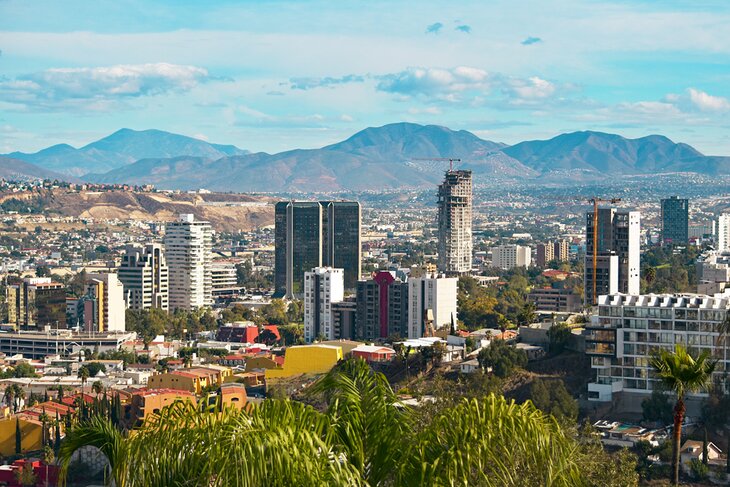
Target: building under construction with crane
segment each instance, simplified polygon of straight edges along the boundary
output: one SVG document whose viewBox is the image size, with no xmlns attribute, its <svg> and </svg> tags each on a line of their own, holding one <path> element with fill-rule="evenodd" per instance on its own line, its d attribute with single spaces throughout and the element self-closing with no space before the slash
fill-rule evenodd
<svg viewBox="0 0 730 487">
<path fill-rule="evenodd" d="M 445 178 L 438 191 L 438 270 L 448 275 L 454 275 L 470 273 L 472 265 L 472 172 L 468 170 L 454 170 L 453 166 L 445 173 Z"/>
<path fill-rule="evenodd" d="M 598 296 L 617 293 L 632 294 L 640 294 L 640 213 L 635 211 L 622 211 L 615 208 L 599 208 L 600 200 L 593 200 L 594 209 L 586 214 L 586 248 L 584 284 L 585 288 L 584 301 L 587 306 L 596 305 Z M 608 200 L 613 203 L 619 200 Z"/>
</svg>

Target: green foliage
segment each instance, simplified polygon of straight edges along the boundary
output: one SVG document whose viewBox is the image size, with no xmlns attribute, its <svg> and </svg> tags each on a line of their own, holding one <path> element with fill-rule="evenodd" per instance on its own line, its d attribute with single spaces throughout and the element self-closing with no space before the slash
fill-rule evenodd
<svg viewBox="0 0 730 487">
<path fill-rule="evenodd" d="M 496 328 L 498 325 L 499 313 L 494 310 L 497 305 L 496 297 L 490 296 L 486 288 L 480 286 L 475 279 L 469 276 L 463 276 L 459 278 L 458 293 L 458 319 L 462 321 L 467 330 L 474 330 L 485 327 L 490 328 Z"/>
<path fill-rule="evenodd" d="M 566 389 L 564 383 L 561 379 L 546 381 L 537 378 L 533 383 L 530 390 L 531 400 L 536 407 L 544 412 L 552 415 L 561 422 L 567 423 L 575 423 L 578 416 L 578 406 L 577 402 Z"/>
<path fill-rule="evenodd" d="M 86 369 L 87 373 L 85 375 L 87 379 L 90 378 L 96 377 L 99 372 L 106 372 L 106 367 L 104 364 L 97 362 L 84 362 L 79 369 L 79 374 L 82 374 L 81 370 Z M 81 377 L 81 375 L 78 376 Z"/>
<path fill-rule="evenodd" d="M 281 337 L 282 344 L 289 345 L 293 345 L 304 344 L 304 330 L 303 325 L 293 324 L 292 325 L 278 326 L 279 333 Z"/>
<path fill-rule="evenodd" d="M 288 324 L 287 309 L 286 303 L 280 299 L 273 299 L 271 302 L 261 307 L 260 313 L 264 318 L 267 323 L 278 325 L 283 325 Z"/>
<path fill-rule="evenodd" d="M 658 421 L 666 425 L 671 424 L 673 416 L 672 405 L 669 399 L 669 395 L 657 389 L 652 391 L 651 396 L 645 398 L 641 403 L 643 419 L 647 421 Z"/>
<path fill-rule="evenodd" d="M 258 271 L 253 271 L 252 268 L 251 262 L 245 261 L 236 266 L 237 284 L 248 289 L 268 289 L 273 288 L 273 273 L 265 273 Z"/>
<path fill-rule="evenodd" d="M 16 479 L 19 484 L 24 487 L 35 487 L 37 480 L 33 470 L 32 464 L 29 460 L 28 462 L 24 463 L 22 468 L 16 471 L 15 474 Z"/>
<path fill-rule="evenodd" d="M 702 409 L 702 422 L 713 429 L 718 429 L 725 428 L 730 422 L 730 396 L 723 393 L 721 389 L 715 387 L 703 404 Z"/>
<path fill-rule="evenodd" d="M 701 482 L 707 480 L 709 476 L 710 471 L 708 466 L 701 461 L 697 459 L 692 459 L 690 462 L 690 470 L 693 480 Z"/>
<path fill-rule="evenodd" d="M 172 339 L 184 339 L 190 335 L 205 330 L 214 330 L 217 326 L 217 322 L 209 309 L 202 309 L 189 311 L 178 309 L 173 314 L 157 308 L 153 308 L 146 310 L 126 310 L 126 326 L 128 331 L 136 331 L 146 344 L 150 342 L 158 335 L 164 335 Z"/>
<path fill-rule="evenodd" d="M 34 378 L 38 377 L 33 366 L 27 363 L 23 362 L 19 363 L 13 368 L 0 373 L 0 378 L 4 379 L 11 378 Z"/>
<path fill-rule="evenodd" d="M 560 323 L 556 323 L 548 329 L 547 333 L 549 341 L 549 351 L 554 354 L 558 354 L 563 352 L 571 339 L 572 335 L 570 327 L 566 323 L 562 322 Z"/>
<path fill-rule="evenodd" d="M 494 374 L 499 377 L 505 377 L 511 374 L 514 369 L 520 367 L 524 367 L 527 363 L 527 356 L 525 352 L 516 348 L 502 340 L 492 340 L 489 346 L 480 350 L 477 358 L 481 367 L 485 369 L 491 367 Z"/>
<path fill-rule="evenodd" d="M 696 271 L 696 262 L 700 249 L 694 246 L 686 246 L 681 248 L 671 246 L 653 247 L 641 255 L 642 293 L 659 293 L 694 292 L 697 284 Z"/>
<path fill-rule="evenodd" d="M 587 484 L 588 475 L 583 466 L 582 446 L 555 421 L 528 403 L 520 405 L 496 395 L 471 400 L 463 399 L 436 414 L 431 422 L 418 429 L 412 410 L 399 406 L 397 398 L 383 376 L 372 372 L 363 361 L 350 361 L 335 369 L 310 389 L 310 394 L 324 397 L 327 410 L 324 414 L 305 404 L 283 399 L 269 399 L 249 410 L 228 409 L 212 415 L 187 403 L 178 403 L 164 409 L 131 436 L 121 433 L 107 420 L 97 416 L 71 431 L 61 447 L 60 458 L 62 476 L 66 477 L 73 452 L 84 445 L 96 445 L 110 460 L 109 478 L 119 487 L 134 487 L 140 485 L 241 486 L 268 485 L 395 485 L 570 486 Z M 619 485 L 609 482 L 595 485 Z"/>
</svg>

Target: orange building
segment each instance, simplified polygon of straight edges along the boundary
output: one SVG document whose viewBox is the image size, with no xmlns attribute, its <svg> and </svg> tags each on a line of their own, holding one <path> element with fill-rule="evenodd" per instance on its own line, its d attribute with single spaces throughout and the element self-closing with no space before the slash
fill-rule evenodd
<svg viewBox="0 0 730 487">
<path fill-rule="evenodd" d="M 225 367 L 211 367 L 199 367 L 176 370 L 168 373 L 157 374 L 150 377 L 147 384 L 149 389 L 171 389 L 189 391 L 200 395 L 204 389 L 214 387 L 219 387 L 228 377 L 232 376 L 232 370 Z"/>
<path fill-rule="evenodd" d="M 132 395 L 130 403 L 125 408 L 123 417 L 127 427 L 138 427 L 152 414 L 158 413 L 165 407 L 177 402 L 188 401 L 195 404 L 196 398 L 192 392 L 182 390 L 166 389 L 159 389 L 151 390 L 147 389 L 138 391 Z"/>
</svg>

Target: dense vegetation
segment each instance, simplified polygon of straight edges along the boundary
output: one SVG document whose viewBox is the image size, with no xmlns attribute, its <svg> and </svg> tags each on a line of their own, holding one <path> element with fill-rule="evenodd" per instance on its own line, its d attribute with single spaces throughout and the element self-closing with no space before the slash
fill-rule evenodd
<svg viewBox="0 0 730 487">
<path fill-rule="evenodd" d="M 608 455 L 591 435 L 564 428 L 556 420 L 535 408 L 530 402 L 520 405 L 493 394 L 476 399 L 464 399 L 436 413 L 429 423 L 418 422 L 419 412 L 402 406 L 382 375 L 373 373 L 363 361 L 347 361 L 312 387 L 310 394 L 324 399 L 324 410 L 286 399 L 269 399 L 251 410 L 226 410 L 215 415 L 188 405 L 178 404 L 165 409 L 132 435 L 122 433 L 108 420 L 98 415 L 71 431 L 61 447 L 60 458 L 64 475 L 68 471 L 73 451 L 85 445 L 96 445 L 110 460 L 110 476 L 118 486 L 157 485 L 241 486 L 256 485 L 399 485 L 569 486 L 578 485 L 628 486 L 637 484 L 636 461 L 630 454 Z"/>
</svg>

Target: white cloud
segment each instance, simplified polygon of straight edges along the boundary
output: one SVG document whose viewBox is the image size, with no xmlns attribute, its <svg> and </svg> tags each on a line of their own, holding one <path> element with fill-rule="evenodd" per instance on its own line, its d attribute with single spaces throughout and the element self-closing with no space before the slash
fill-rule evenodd
<svg viewBox="0 0 730 487">
<path fill-rule="evenodd" d="M 730 111 L 730 100 L 727 98 L 718 96 L 714 96 L 702 91 L 692 88 L 688 88 L 687 94 L 692 104 L 699 110 L 705 112 L 726 112 Z"/>
<path fill-rule="evenodd" d="M 439 98 L 443 100 L 452 102 L 459 101 L 459 93 L 470 91 L 478 91 L 485 92 L 490 90 L 491 74 L 482 69 L 464 66 L 450 69 L 413 67 L 397 73 L 381 76 L 380 81 L 377 85 L 378 90 L 386 92 L 407 95 L 416 95 Z"/>
<path fill-rule="evenodd" d="M 47 109 L 70 107 L 92 110 L 105 110 L 110 108 L 110 102 L 126 99 L 167 93 L 188 91 L 200 83 L 211 79 L 206 69 L 194 66 L 178 65 L 166 63 L 148 63 L 136 65 L 119 65 L 104 67 L 66 68 L 53 68 L 11 79 L 0 80 L 0 99 L 28 107 L 39 107 Z"/>
<path fill-rule="evenodd" d="M 556 93 L 557 89 L 556 85 L 553 83 L 535 76 L 527 79 L 523 79 L 513 78 L 506 81 L 506 92 L 520 100 L 538 100 L 550 97 Z"/>
</svg>

